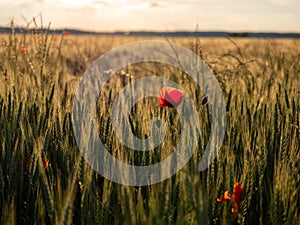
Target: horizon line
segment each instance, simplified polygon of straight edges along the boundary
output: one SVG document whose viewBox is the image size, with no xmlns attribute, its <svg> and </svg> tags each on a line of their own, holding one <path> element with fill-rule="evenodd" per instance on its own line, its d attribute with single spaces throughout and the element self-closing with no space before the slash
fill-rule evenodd
<svg viewBox="0 0 300 225">
<path fill-rule="evenodd" d="M 179 30 L 181 29 L 171 31 L 169 30 L 164 31 L 152 30 L 126 30 L 104 31 L 95 31 L 76 28 L 52 28 L 48 29 L 47 27 L 43 28 L 27 28 L 23 26 L 16 26 L 12 27 L 6 26 L 0 26 L 0 34 L 6 33 L 10 33 L 12 29 L 14 29 L 16 33 L 25 33 L 34 29 L 39 30 L 48 30 L 51 32 L 69 32 L 75 35 L 111 35 L 134 36 L 160 36 L 169 35 L 181 37 L 207 37 L 248 37 L 253 38 L 258 37 L 265 38 L 271 37 L 278 38 L 300 38 L 300 32 L 288 32 L 266 31 L 233 31 L 211 30 L 206 30 L 201 31 L 197 30 L 192 31 L 190 30 Z"/>
</svg>

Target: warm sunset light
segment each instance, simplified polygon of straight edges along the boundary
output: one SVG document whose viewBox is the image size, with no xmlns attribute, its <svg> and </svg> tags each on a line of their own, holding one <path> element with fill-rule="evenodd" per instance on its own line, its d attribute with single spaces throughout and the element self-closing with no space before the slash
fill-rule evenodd
<svg viewBox="0 0 300 225">
<path fill-rule="evenodd" d="M 3 0 L 0 3 L 0 26 L 4 26 L 8 25 L 11 18 L 15 19 L 16 23 L 24 24 L 24 17 L 29 19 L 41 12 L 45 22 L 52 22 L 52 27 L 59 28 L 73 28 L 98 31 L 133 30 L 157 30 L 161 31 L 172 30 L 193 30 L 198 23 L 200 30 L 247 31 L 256 31 L 295 32 L 300 31 L 300 15 L 299 11 L 300 7 L 300 2 L 297 0 L 256 0 L 248 1 L 244 0 L 240 1 L 231 0 L 227 1 L 215 0 L 193 0 L 181 1 L 177 0 L 173 1 L 161 0 L 157 1 L 137 0 L 88 0 L 84 1 L 74 0 L 17 0 L 15 1 Z"/>
<path fill-rule="evenodd" d="M 180 225 L 184 224 L 215 225 L 299 225 L 300 169 L 300 0 L 0 0 L 0 225 L 55 225 L 60 224 L 73 225 Z"/>
</svg>

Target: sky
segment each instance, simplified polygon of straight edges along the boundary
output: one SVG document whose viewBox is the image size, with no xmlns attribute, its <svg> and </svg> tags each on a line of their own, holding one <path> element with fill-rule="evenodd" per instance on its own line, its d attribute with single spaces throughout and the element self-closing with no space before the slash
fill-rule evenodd
<svg viewBox="0 0 300 225">
<path fill-rule="evenodd" d="M 69 28 L 96 31 L 132 31 L 136 30 L 161 31 L 174 31 L 179 30 L 194 31 L 197 25 L 199 31 L 258 32 L 300 32 L 300 0 L 156 0 L 79 0 L 0 0 L 0 26 L 9 26 L 11 19 L 18 25 L 25 25 L 31 22 L 33 17 L 37 17 L 38 21 L 41 17 L 45 27 L 51 21 L 51 28 Z"/>
</svg>

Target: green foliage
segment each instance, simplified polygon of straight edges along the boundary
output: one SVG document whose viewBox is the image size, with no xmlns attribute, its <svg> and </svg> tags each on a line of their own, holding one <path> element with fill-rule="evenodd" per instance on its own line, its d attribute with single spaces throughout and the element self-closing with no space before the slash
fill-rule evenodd
<svg viewBox="0 0 300 225">
<path fill-rule="evenodd" d="M 299 40 L 225 40 L 197 39 L 193 40 L 173 39 L 177 43 L 188 47 L 206 61 L 217 76 L 225 96 L 228 122 L 224 141 L 218 156 L 206 171 L 198 172 L 198 165 L 209 138 L 210 120 L 208 105 L 201 106 L 202 99 L 205 95 L 195 83 L 187 78 L 185 74 L 170 66 L 151 63 L 144 63 L 129 66 L 113 75 L 106 85 L 97 102 L 97 108 L 99 136 L 110 153 L 124 162 L 139 165 L 146 165 L 160 161 L 172 153 L 180 136 L 180 126 L 179 117 L 175 109 L 167 108 L 159 109 L 156 98 L 147 98 L 137 103 L 130 116 L 130 125 L 135 135 L 141 138 L 151 135 L 148 124 L 153 117 L 160 117 L 166 121 L 168 131 L 163 143 L 155 149 L 145 153 L 136 152 L 127 148 L 115 137 L 110 120 L 111 104 L 118 92 L 132 80 L 157 74 L 176 81 L 190 96 L 198 107 L 200 125 L 198 149 L 185 167 L 174 176 L 160 183 L 144 187 L 133 187 L 116 184 L 101 177 L 86 164 L 77 147 L 73 134 L 71 116 L 72 97 L 80 76 L 87 66 L 98 56 L 112 47 L 130 41 L 140 40 L 139 38 L 83 37 L 72 36 L 66 37 L 62 34 L 50 34 L 48 29 L 38 29 L 26 30 L 21 34 L 16 34 L 12 23 L 12 30 L 10 35 L 1 36 L 0 55 L 0 218 L 1 224 L 152 224 L 160 225 L 191 224 L 298 224 L 300 195 L 299 196 L 300 124 L 299 62 L 300 61 Z M 234 182 L 240 182 L 244 188 L 240 210 L 236 222 L 231 212 L 229 204 L 216 202 L 216 198 L 223 195 L 225 189 L 231 192 Z M 44 165 L 49 159 L 49 166 Z"/>
</svg>

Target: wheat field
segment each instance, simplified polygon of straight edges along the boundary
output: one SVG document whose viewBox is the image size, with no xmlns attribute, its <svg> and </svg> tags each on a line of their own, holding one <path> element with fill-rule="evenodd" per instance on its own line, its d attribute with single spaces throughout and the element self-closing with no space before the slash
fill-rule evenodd
<svg viewBox="0 0 300 225">
<path fill-rule="evenodd" d="M 11 33 L 0 37 L 0 206 L 1 224 L 117 224 L 153 224 L 158 225 L 201 224 L 288 225 L 299 224 L 300 176 L 300 40 L 282 39 L 174 38 L 158 38 L 186 47 L 198 55 L 209 65 L 219 82 L 226 102 L 227 124 L 224 141 L 217 157 L 206 171 L 199 172 L 198 165 L 209 137 L 210 125 L 209 107 L 200 104 L 205 94 L 194 81 L 188 79 L 184 73 L 170 66 L 153 63 L 142 63 L 126 67 L 112 76 L 97 101 L 99 135 L 106 148 L 115 156 L 129 163 L 144 165 L 158 162 L 171 154 L 180 137 L 178 113 L 172 108 L 159 108 L 157 98 L 146 98 L 136 104 L 130 118 L 135 136 L 142 137 L 149 135 L 148 122 L 155 116 L 159 116 L 167 122 L 168 130 L 164 142 L 148 154 L 140 154 L 123 146 L 114 135 L 110 120 L 110 105 L 120 90 L 127 84 L 138 78 L 156 75 L 175 81 L 187 92 L 197 107 L 201 130 L 197 148 L 185 167 L 169 179 L 149 186 L 127 186 L 111 182 L 92 170 L 81 155 L 74 138 L 71 115 L 72 99 L 83 73 L 96 58 L 117 46 L 134 41 L 159 39 L 154 37 L 106 36 L 77 36 L 69 33 L 55 34 L 46 29 L 25 30 L 20 34 L 15 32 L 12 25 Z M 232 213 L 229 202 L 216 202 L 227 189 L 231 194 L 235 182 L 240 182 L 243 188 L 240 207 L 236 219 Z M 124 151 L 128 153 L 122 158 Z"/>
</svg>

